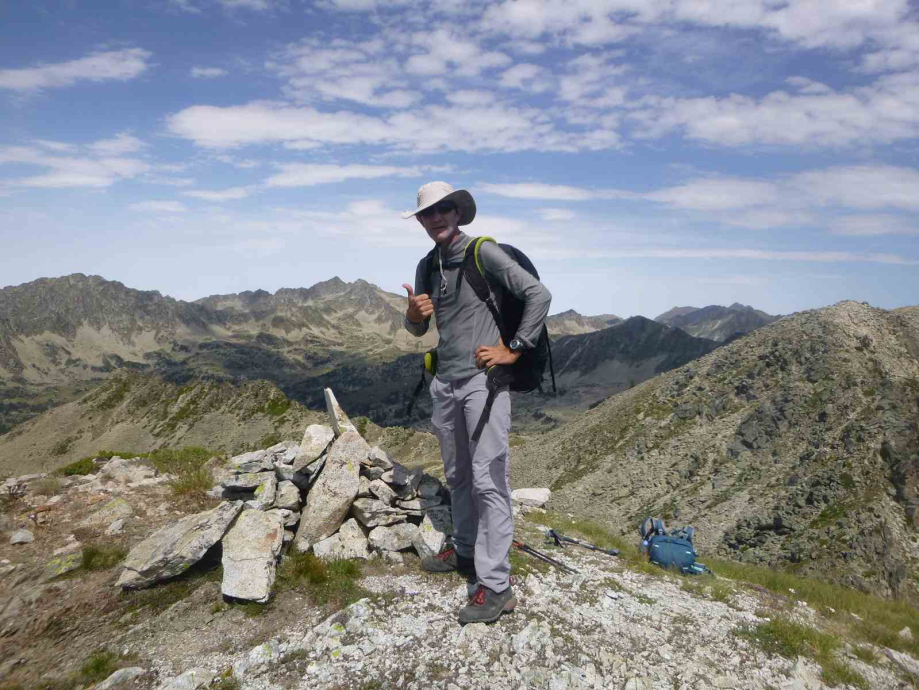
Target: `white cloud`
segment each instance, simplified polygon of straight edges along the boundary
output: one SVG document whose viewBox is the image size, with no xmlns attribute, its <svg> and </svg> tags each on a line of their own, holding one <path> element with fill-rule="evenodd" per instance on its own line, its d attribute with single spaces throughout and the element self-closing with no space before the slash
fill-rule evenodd
<svg viewBox="0 0 919 690">
<path fill-rule="evenodd" d="M 602 150 L 618 144 L 616 132 L 598 130 L 567 132 L 558 130 L 541 109 L 515 107 L 499 104 L 464 108 L 459 118 L 455 108 L 435 105 L 395 113 L 384 119 L 347 111 L 325 113 L 310 107 L 298 107 L 272 102 L 254 102 L 245 105 L 228 107 L 194 106 L 167 117 L 167 127 L 174 134 L 208 148 L 229 148 L 254 144 L 279 143 L 294 149 L 315 148 L 320 145 L 361 144 L 390 148 L 397 151 L 428 152 L 446 149 L 470 152 L 490 150 L 508 152 L 527 150 L 561 151 Z"/>
<path fill-rule="evenodd" d="M 531 63 L 521 63 L 513 66 L 502 73 L 499 79 L 499 84 L 505 88 L 522 89 L 536 93 L 540 93 L 548 89 L 550 85 L 546 70 L 539 66 Z"/>
<path fill-rule="evenodd" d="M 105 155 L 114 156 L 137 152 L 146 146 L 144 142 L 137 138 L 125 132 L 123 132 L 110 139 L 99 140 L 89 145 L 89 149 L 98 154 Z"/>
<path fill-rule="evenodd" d="M 832 234 L 856 236 L 872 236 L 909 234 L 914 235 L 919 234 L 919 219 L 909 219 L 892 215 L 851 215 L 836 219 L 831 222 L 828 229 Z"/>
<path fill-rule="evenodd" d="M 52 188 L 81 187 L 105 188 L 120 180 L 131 179 L 150 170 L 150 164 L 136 159 L 113 156 L 104 156 L 96 158 L 50 155 L 41 151 L 24 147 L 0 147 L 0 164 L 16 164 L 29 165 L 47 169 L 44 174 L 7 180 L 7 184 L 17 187 Z"/>
<path fill-rule="evenodd" d="M 568 221 L 573 220 L 578 216 L 575 212 L 569 209 L 559 208 L 542 208 L 537 210 L 537 212 L 542 219 L 549 222 L 558 221 Z"/>
<path fill-rule="evenodd" d="M 595 190 L 565 185 L 554 185 L 539 183 L 521 183 L 499 184 L 480 183 L 477 188 L 485 192 L 508 198 L 525 199 L 547 201 L 584 201 L 596 199 L 626 198 L 638 196 L 628 192 L 613 190 Z"/>
<path fill-rule="evenodd" d="M 452 103 L 459 106 L 474 106 L 489 105 L 493 103 L 496 99 L 495 95 L 491 92 L 479 90 L 460 90 L 447 92 L 447 100 Z"/>
<path fill-rule="evenodd" d="M 218 0 L 223 7 L 230 10 L 237 9 L 245 9 L 257 11 L 266 11 L 275 7 L 276 3 L 269 0 Z"/>
<path fill-rule="evenodd" d="M 403 168 L 391 166 L 313 164 L 285 164 L 278 166 L 282 172 L 267 179 L 265 183 L 267 187 L 298 187 L 341 182 L 350 179 L 374 179 L 386 177 L 418 177 L 421 173 L 420 168 Z"/>
<path fill-rule="evenodd" d="M 131 210 L 148 213 L 183 213 L 188 210 L 184 205 L 176 201 L 147 201 L 130 204 L 129 207 Z"/>
<path fill-rule="evenodd" d="M 411 56 L 405 63 L 405 71 L 415 75 L 426 76 L 446 74 L 452 69 L 457 75 L 471 77 L 479 75 L 481 71 L 508 66 L 512 61 L 510 57 L 501 52 L 484 50 L 476 43 L 446 29 L 442 28 L 435 31 L 422 32 L 416 35 L 414 41 L 417 45 L 425 48 L 427 52 Z"/>
<path fill-rule="evenodd" d="M 22 92 L 36 91 L 49 88 L 70 86 L 81 81 L 101 82 L 106 81 L 124 81 L 136 78 L 149 68 L 148 60 L 153 54 L 143 49 L 135 48 L 115 51 L 97 52 L 76 60 L 61 63 L 45 64 L 29 68 L 0 70 L 0 87 Z"/>
<path fill-rule="evenodd" d="M 190 76 L 197 78 L 214 78 L 226 75 L 227 71 L 221 68 L 209 67 L 199 67 L 195 66 L 190 71 Z"/>
<path fill-rule="evenodd" d="M 144 181 L 153 184 L 176 187 L 187 187 L 195 184 L 195 179 L 193 178 L 181 177 L 183 178 L 154 175 L 149 175 L 144 178 Z"/>
<path fill-rule="evenodd" d="M 78 147 L 72 144 L 61 142 L 47 140 L 37 139 L 34 143 L 52 151 L 60 153 L 73 153 L 77 151 Z"/>
<path fill-rule="evenodd" d="M 738 179 L 697 179 L 685 184 L 642 195 L 646 199 L 663 203 L 679 208 L 704 211 L 729 210 L 776 203 L 781 201 L 781 196 L 776 186 L 772 183 Z"/>
<path fill-rule="evenodd" d="M 889 166 L 840 166 L 821 170 L 809 171 L 795 175 L 790 182 L 791 187 L 822 204 L 861 209 L 895 208 L 909 210 L 919 209 L 919 169 Z"/>
<path fill-rule="evenodd" d="M 814 147 L 834 147 L 892 142 L 919 136 L 919 74 L 905 73 L 883 77 L 871 85 L 838 92 L 790 94 L 784 91 L 774 91 L 760 99 L 738 94 L 725 97 L 679 98 L 647 97 L 638 103 L 638 108 L 630 116 L 640 125 L 635 135 L 641 138 L 659 138 L 674 130 L 682 131 L 689 138 L 721 146 L 736 147 L 757 144 Z"/>
<path fill-rule="evenodd" d="M 181 192 L 185 196 L 196 198 L 212 202 L 218 202 L 242 199 L 248 197 L 252 190 L 250 187 L 235 187 L 222 190 L 200 190 Z"/>
<path fill-rule="evenodd" d="M 318 100 L 345 100 L 381 108 L 405 108 L 418 102 L 421 94 L 407 88 L 399 62 L 391 55 L 391 48 L 381 39 L 359 41 L 307 39 L 298 43 L 289 45 L 274 55 L 266 64 L 269 70 L 286 80 L 283 92 L 289 97 L 303 103 Z"/>
</svg>

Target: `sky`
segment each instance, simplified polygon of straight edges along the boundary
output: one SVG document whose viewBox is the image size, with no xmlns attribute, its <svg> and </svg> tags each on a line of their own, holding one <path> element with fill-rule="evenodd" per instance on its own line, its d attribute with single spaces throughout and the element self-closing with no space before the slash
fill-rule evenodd
<svg viewBox="0 0 919 690">
<path fill-rule="evenodd" d="M 673 306 L 742 303 L 778 315 L 854 299 L 887 309 L 919 303 L 919 3 L 902 0 L 456 0 L 104 0 L 0 2 L 0 287 L 78 272 L 187 300 L 248 290 L 305 287 L 336 276 L 348 282 L 363 279 L 398 294 L 431 244 L 417 220 L 401 220 L 423 182 L 443 180 L 473 193 L 479 213 L 466 232 L 513 244 L 531 257 L 554 298 L 551 312 L 656 316 Z"/>
</svg>

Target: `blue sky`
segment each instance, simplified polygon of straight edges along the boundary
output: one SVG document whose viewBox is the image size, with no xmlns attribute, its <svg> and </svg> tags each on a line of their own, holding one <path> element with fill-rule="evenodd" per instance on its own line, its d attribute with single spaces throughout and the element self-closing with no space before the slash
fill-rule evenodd
<svg viewBox="0 0 919 690">
<path fill-rule="evenodd" d="M 441 178 L 472 191 L 480 211 L 467 232 L 515 244 L 533 258 L 554 298 L 552 311 L 654 316 L 675 305 L 747 303 L 772 313 L 788 313 L 854 298 L 887 308 L 919 303 L 919 5 L 903 0 L 513 0 L 486 3 L 401 0 L 116 0 L 35 2 L 0 5 L 0 287 L 81 271 L 190 301 L 211 294 L 305 286 L 337 276 L 399 292 L 430 243 L 419 224 L 399 218 L 424 182 Z"/>
</svg>

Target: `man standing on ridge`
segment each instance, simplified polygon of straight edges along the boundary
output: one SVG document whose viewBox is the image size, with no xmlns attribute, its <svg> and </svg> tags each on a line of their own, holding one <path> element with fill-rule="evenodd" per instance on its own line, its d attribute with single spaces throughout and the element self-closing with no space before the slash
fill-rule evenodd
<svg viewBox="0 0 919 690">
<path fill-rule="evenodd" d="M 463 291 L 458 278 L 466 247 L 472 239 L 458 228 L 473 221 L 477 209 L 470 192 L 439 181 L 422 185 L 417 194 L 417 210 L 404 213 L 403 220 L 415 216 L 435 245 L 435 261 L 420 260 L 413 285 L 403 284 L 409 296 L 404 327 L 417 338 L 425 334 L 434 313 L 439 334 L 436 374 L 430 388 L 433 405 L 432 423 L 439 441 L 446 479 L 451 491 L 454 528 L 453 547 L 422 561 L 423 569 L 434 572 L 456 571 L 476 579 L 478 586 L 468 605 L 459 612 L 460 623 L 492 622 L 517 604 L 509 580 L 509 555 L 514 529 L 509 480 L 509 436 L 511 416 L 510 394 L 506 387 L 498 392 L 477 441 L 471 440 L 488 398 L 486 371 L 494 365 L 512 365 L 524 351 L 536 345 L 552 300 L 549 291 L 494 242 L 481 243 L 478 258 L 492 292 L 506 290 L 525 302 L 523 315 L 515 337 L 506 347 L 492 313 L 469 286 Z M 426 266 L 432 267 L 432 276 L 424 276 Z M 425 284 L 435 286 L 426 294 Z"/>
</svg>

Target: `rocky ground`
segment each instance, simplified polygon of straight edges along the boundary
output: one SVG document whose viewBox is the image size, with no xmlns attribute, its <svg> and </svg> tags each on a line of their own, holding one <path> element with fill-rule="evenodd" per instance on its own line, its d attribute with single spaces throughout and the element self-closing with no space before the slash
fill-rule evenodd
<svg viewBox="0 0 919 690">
<path fill-rule="evenodd" d="M 815 662 L 766 654 L 746 633 L 778 611 L 792 620 L 820 629 L 829 623 L 790 592 L 785 596 L 717 578 L 694 579 L 648 572 L 622 559 L 571 547 L 563 551 L 544 543 L 545 516 L 539 509 L 518 518 L 517 537 L 579 570 L 568 575 L 514 551 L 514 585 L 519 601 L 516 611 L 489 625 L 459 626 L 455 616 L 468 597 L 469 585 L 457 576 L 424 574 L 412 552 L 370 560 L 357 582 L 363 598 L 347 607 L 317 604 L 308 592 L 280 588 L 267 606 L 235 605 L 220 597 L 220 563 L 204 564 L 189 578 L 138 592 L 121 592 L 114 584 L 122 570 L 117 562 L 63 574 L 62 558 L 92 544 L 103 551 L 130 548 L 153 531 L 196 509 L 176 502 L 165 476 L 131 482 L 78 479 L 54 485 L 48 478 L 29 480 L 35 489 L 2 518 L 4 538 L 0 544 L 0 688 L 78 687 L 73 675 L 101 648 L 117 656 L 123 683 L 97 686 L 137 689 L 219 687 L 227 689 L 339 688 L 623 688 L 630 690 L 677 688 L 752 688 L 798 690 L 824 688 Z M 847 644 L 835 652 L 838 661 L 859 672 L 871 688 L 906 688 L 919 663 L 906 656 L 877 647 L 871 653 Z M 33 536 L 32 542 L 11 544 L 11 534 L 24 526 Z"/>
</svg>

